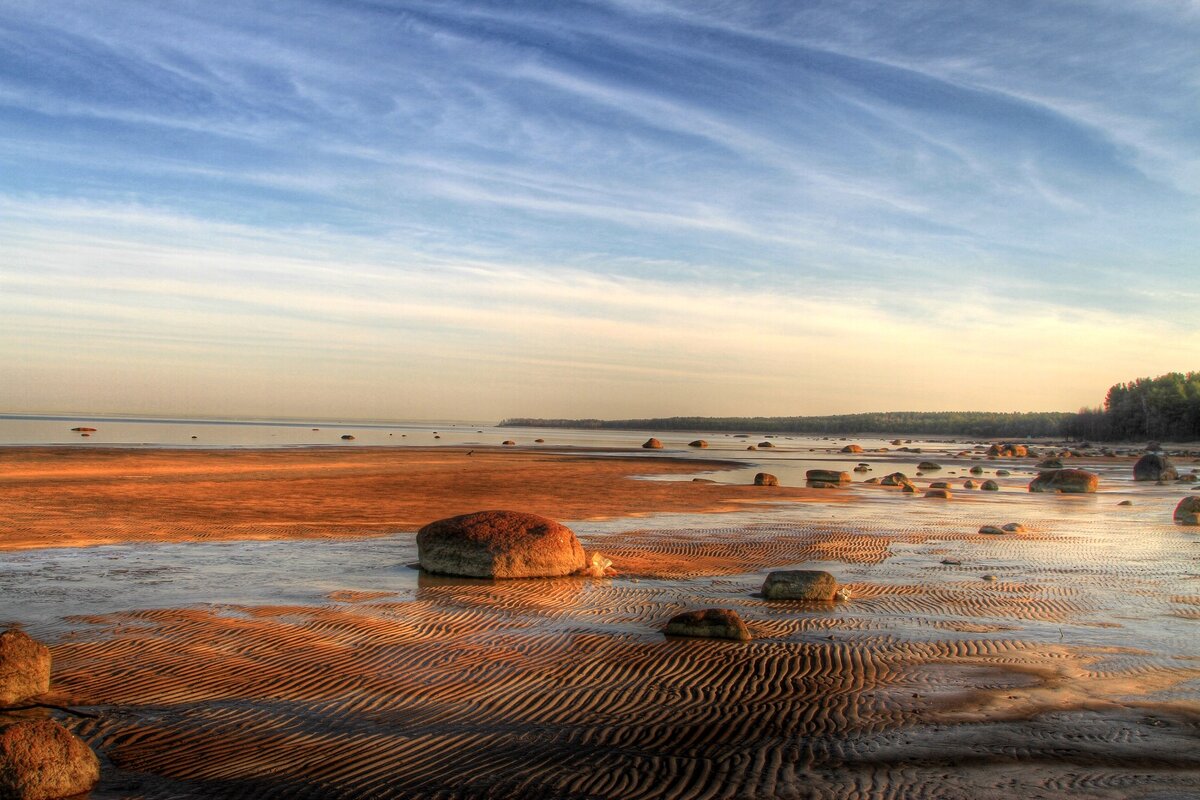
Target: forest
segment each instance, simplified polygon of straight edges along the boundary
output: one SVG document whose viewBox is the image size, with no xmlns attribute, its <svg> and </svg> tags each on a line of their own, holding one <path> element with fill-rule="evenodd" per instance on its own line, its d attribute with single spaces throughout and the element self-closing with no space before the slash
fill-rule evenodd
<svg viewBox="0 0 1200 800">
<path fill-rule="evenodd" d="M 1158 440 L 1179 442 L 1200 440 L 1200 372 L 1173 372 L 1153 378 L 1142 378 L 1110 387 L 1102 405 L 1073 412 L 879 412 L 822 416 L 756 417 L 679 417 L 611 420 L 510 418 L 499 423 L 503 427 L 562 427 L 590 429 L 832 434 L 894 434 L 962 436 L 1006 439 L 1045 438 L 1102 441 Z"/>
</svg>

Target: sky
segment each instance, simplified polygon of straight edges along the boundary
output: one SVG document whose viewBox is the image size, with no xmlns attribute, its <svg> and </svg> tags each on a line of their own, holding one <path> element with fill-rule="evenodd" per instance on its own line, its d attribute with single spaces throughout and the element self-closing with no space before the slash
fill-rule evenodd
<svg viewBox="0 0 1200 800">
<path fill-rule="evenodd" d="M 701 0 L 501 2 L 0 0 L 0 411 L 383 419 L 827 414 L 890 410 L 1070 410 L 1099 404 L 1111 383 L 1200 366 L 1200 1 L 1188 0 L 726 2 Z"/>
</svg>

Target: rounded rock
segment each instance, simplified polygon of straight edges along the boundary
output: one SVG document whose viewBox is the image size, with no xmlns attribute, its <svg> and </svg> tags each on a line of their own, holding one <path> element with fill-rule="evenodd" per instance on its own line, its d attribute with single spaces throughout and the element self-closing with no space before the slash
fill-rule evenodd
<svg viewBox="0 0 1200 800">
<path fill-rule="evenodd" d="M 500 578 L 560 577 L 578 572 L 586 567 L 584 551 L 573 531 L 553 520 L 524 512 L 496 510 L 471 513 L 433 522 L 421 528 L 417 535 L 418 559 L 422 568 L 431 573 L 467 577 Z"/>
<path fill-rule="evenodd" d="M 99 780 L 99 760 L 89 747 L 60 724 L 51 719 L 21 721 L 0 728 L 0 798 L 16 800 L 47 800 L 70 797 L 90 791 Z"/>
<path fill-rule="evenodd" d="M 0 706 L 10 706 L 49 691 L 51 666 L 51 655 L 49 649 L 20 630 L 13 628 L 0 633 Z"/>
<path fill-rule="evenodd" d="M 661 441 L 651 436 L 642 446 L 643 449 L 662 449 L 663 445 Z"/>
<path fill-rule="evenodd" d="M 762 594 L 769 600 L 796 600 L 829 601 L 834 600 L 839 588 L 837 581 L 829 572 L 818 570 L 783 570 L 769 573 L 762 587 Z"/>
<path fill-rule="evenodd" d="M 729 609 L 712 608 L 682 613 L 672 618 L 666 626 L 665 633 L 670 636 L 728 639 L 738 641 L 747 641 L 751 639 L 750 631 L 736 612 Z"/>
<path fill-rule="evenodd" d="M 760 472 L 755 475 L 754 481 L 754 485 L 761 486 L 778 486 L 778 480 L 776 476 L 770 473 Z"/>
</svg>

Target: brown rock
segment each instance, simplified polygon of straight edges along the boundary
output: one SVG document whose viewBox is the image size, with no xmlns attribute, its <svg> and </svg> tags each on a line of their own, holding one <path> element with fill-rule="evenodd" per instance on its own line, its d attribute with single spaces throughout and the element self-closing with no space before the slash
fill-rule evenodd
<svg viewBox="0 0 1200 800">
<path fill-rule="evenodd" d="M 4 800 L 49 800 L 74 796 L 90 791 L 99 780 L 99 761 L 89 747 L 60 724 L 51 719 L 21 721 L 0 728 L 0 797 Z"/>
<path fill-rule="evenodd" d="M 754 485 L 763 486 L 778 486 L 778 480 L 775 475 L 763 472 L 755 474 Z"/>
<path fill-rule="evenodd" d="M 506 440 L 502 442 L 502 446 L 515 446 L 515 441 L 511 440 Z"/>
<path fill-rule="evenodd" d="M 963 488 L 971 490 L 976 489 L 978 485 L 975 480 L 970 479 L 966 479 L 963 484 Z"/>
<path fill-rule="evenodd" d="M 922 471 L 934 471 L 942 469 L 941 465 L 935 462 L 929 461 L 923 461 L 918 464 L 918 469 Z"/>
<path fill-rule="evenodd" d="M 987 525 L 981 527 L 978 532 L 981 534 L 998 535 L 1002 535 L 1006 532 L 998 526 Z"/>
<path fill-rule="evenodd" d="M 928 498 L 946 499 L 947 500 L 952 499 L 953 495 L 948 489 L 936 488 L 932 488 L 927 490 L 924 496 Z"/>
<path fill-rule="evenodd" d="M 850 444 L 841 448 L 840 452 L 849 454 L 856 453 L 863 453 L 863 448 L 856 444 Z"/>
<path fill-rule="evenodd" d="M 836 580 L 829 572 L 817 570 L 787 570 L 770 572 L 762 587 L 762 593 L 768 600 L 802 600 L 833 601 L 839 588 Z"/>
<path fill-rule="evenodd" d="M 819 469 L 814 469 L 806 471 L 806 481 L 811 482 L 823 482 L 835 484 L 849 484 L 852 480 L 851 475 L 847 472 L 833 470 Z"/>
<path fill-rule="evenodd" d="M 1024 526 L 1019 523 L 1011 522 L 1002 526 L 1002 528 L 1005 532 L 1012 533 L 1024 533 L 1026 530 Z"/>
<path fill-rule="evenodd" d="M 343 440 L 355 440 L 355 439 L 354 435 L 346 434 L 339 437 Z"/>
<path fill-rule="evenodd" d="M 712 608 L 679 614 L 671 619 L 665 629 L 667 635 L 673 636 L 726 639 L 744 641 L 749 641 L 751 637 L 749 630 L 736 612 L 729 609 Z"/>
<path fill-rule="evenodd" d="M 663 445 L 661 441 L 656 438 L 650 437 L 642 446 L 643 449 L 662 449 Z"/>
<path fill-rule="evenodd" d="M 75 432 L 95 432 L 98 430 L 93 427 L 87 427 L 81 426 L 70 429 Z"/>
<path fill-rule="evenodd" d="M 1194 496 L 1189 496 L 1182 499 L 1177 505 L 1174 511 L 1173 518 L 1176 523 L 1187 526 L 1200 526 L 1200 497 Z"/>
<path fill-rule="evenodd" d="M 693 441 L 689 443 L 688 447 L 699 448 L 707 448 L 709 443 L 705 440 L 699 439 Z"/>
<path fill-rule="evenodd" d="M 1028 488 L 1030 492 L 1087 493 L 1094 493 L 1098 486 L 1098 475 L 1079 469 L 1063 469 L 1052 471 L 1042 472 L 1030 483 Z"/>
<path fill-rule="evenodd" d="M 1150 453 L 1141 457 L 1135 464 L 1133 468 L 1133 476 L 1135 481 L 1167 481 L 1177 479 L 1178 475 L 1176 468 L 1166 456 L 1155 453 Z"/>
<path fill-rule="evenodd" d="M 894 472 L 882 478 L 881 485 L 890 486 L 902 486 L 910 482 L 908 478 L 904 473 L 898 472 Z"/>
<path fill-rule="evenodd" d="M 553 520 L 529 513 L 499 510 L 478 512 L 436 521 L 421 528 L 417 536 L 419 561 L 423 569 L 433 573 L 468 577 L 499 578 L 555 577 L 575 573 L 585 568 L 584 551 L 574 533 L 568 528 Z"/>
<path fill-rule="evenodd" d="M 775 445 L 771 442 L 767 441 L 763 441 L 758 444 L 758 448 L 773 448 Z"/>
<path fill-rule="evenodd" d="M 930 484 L 929 488 L 934 489 L 949 489 L 951 488 L 949 483 L 944 481 L 937 481 Z"/>
<path fill-rule="evenodd" d="M 36 641 L 19 629 L 9 629 L 0 634 L 0 706 L 16 705 L 27 699 L 49 691 L 51 666 L 51 655 L 47 647 Z"/>
</svg>

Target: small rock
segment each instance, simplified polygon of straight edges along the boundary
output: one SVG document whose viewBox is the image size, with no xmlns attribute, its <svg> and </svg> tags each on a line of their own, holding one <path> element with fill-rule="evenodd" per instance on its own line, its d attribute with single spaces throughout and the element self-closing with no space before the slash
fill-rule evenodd
<svg viewBox="0 0 1200 800">
<path fill-rule="evenodd" d="M 840 471 L 823 469 L 814 469 L 806 471 L 806 481 L 811 482 L 823 482 L 835 484 L 846 484 L 851 483 L 852 479 L 849 473 Z"/>
<path fill-rule="evenodd" d="M 1121 506 L 1132 506 L 1133 502 L 1129 500 L 1125 500 L 1120 502 L 1116 505 Z"/>
<path fill-rule="evenodd" d="M 593 577 L 601 578 L 614 576 L 616 574 L 612 567 L 612 561 L 598 552 L 593 552 L 584 570 L 584 574 Z"/>
<path fill-rule="evenodd" d="M 768 600 L 809 600 L 830 601 L 834 599 L 839 587 L 835 578 L 829 572 L 817 570 L 786 570 L 769 573 L 762 587 L 762 593 Z"/>
<path fill-rule="evenodd" d="M 976 489 L 978 485 L 975 480 L 970 479 L 966 479 L 963 484 L 963 488 L 971 490 Z"/>
<path fill-rule="evenodd" d="M 998 535 L 1002 535 L 1006 532 L 998 526 L 987 525 L 980 528 L 978 532 L 981 534 Z"/>
<path fill-rule="evenodd" d="M 951 488 L 949 483 L 944 481 L 931 482 L 929 489 L 947 489 Z"/>
<path fill-rule="evenodd" d="M 763 472 L 755 474 L 754 485 L 763 486 L 778 486 L 778 480 L 775 475 Z"/>
<path fill-rule="evenodd" d="M 354 435 L 346 434 L 339 437 L 343 440 L 355 440 L 355 439 Z"/>
<path fill-rule="evenodd" d="M 862 453 L 863 449 L 860 445 L 854 444 L 849 444 L 842 448 L 839 452 L 847 454 Z"/>
<path fill-rule="evenodd" d="M 984 473 L 984 469 L 979 466 L 974 466 L 970 469 L 970 473 L 976 475 L 980 475 Z"/>
<path fill-rule="evenodd" d="M 773 448 L 774 444 L 768 441 L 763 441 L 758 444 L 758 448 Z"/>
<path fill-rule="evenodd" d="M 1173 518 L 1176 523 L 1186 526 L 1200 526 L 1200 497 L 1193 496 L 1189 496 L 1184 498 L 1179 502 L 1174 511 Z"/>
<path fill-rule="evenodd" d="M 666 626 L 665 633 L 672 636 L 728 639 L 748 642 L 751 638 L 749 630 L 736 612 L 729 609 L 712 608 L 682 613 L 672 618 Z"/>
<path fill-rule="evenodd" d="M 1042 472 L 1029 484 L 1028 491 L 1033 492 L 1084 493 L 1094 493 L 1098 486 L 1098 475 L 1079 469 L 1063 469 L 1059 470 Z"/>
<path fill-rule="evenodd" d="M 651 436 L 642 446 L 643 449 L 662 449 L 663 445 L 661 441 Z"/>
<path fill-rule="evenodd" d="M 688 444 L 689 447 L 698 448 L 706 448 L 709 446 L 707 441 L 702 439 L 698 439 L 693 441 Z"/>
<path fill-rule="evenodd" d="M 1006 477 L 1011 476 L 1011 472 L 1006 469 L 998 469 L 995 474 L 999 477 Z"/>
<path fill-rule="evenodd" d="M 929 461 L 923 461 L 918 464 L 918 469 L 922 471 L 934 471 L 942 469 L 941 465 L 935 462 Z"/>
<path fill-rule="evenodd" d="M 963 563 L 959 560 L 955 559 L 943 559 L 940 563 L 944 565 L 960 565 Z"/>
<path fill-rule="evenodd" d="M 515 441 L 511 440 L 506 440 L 502 442 L 503 447 L 504 446 L 515 446 Z"/>
<path fill-rule="evenodd" d="M 981 490 L 988 491 L 999 491 L 1001 486 L 995 481 L 990 479 L 983 482 L 980 486 Z"/>
<path fill-rule="evenodd" d="M 1005 532 L 1014 533 L 1023 533 L 1027 530 L 1021 523 L 1011 522 L 1002 526 L 1002 528 Z"/>
<path fill-rule="evenodd" d="M 985 581 L 993 582 L 997 580 L 997 576 L 989 574 L 985 575 L 980 578 Z"/>
<path fill-rule="evenodd" d="M 924 496 L 927 498 L 952 499 L 953 495 L 949 490 L 940 488 L 932 488 L 927 490 Z"/>
</svg>

